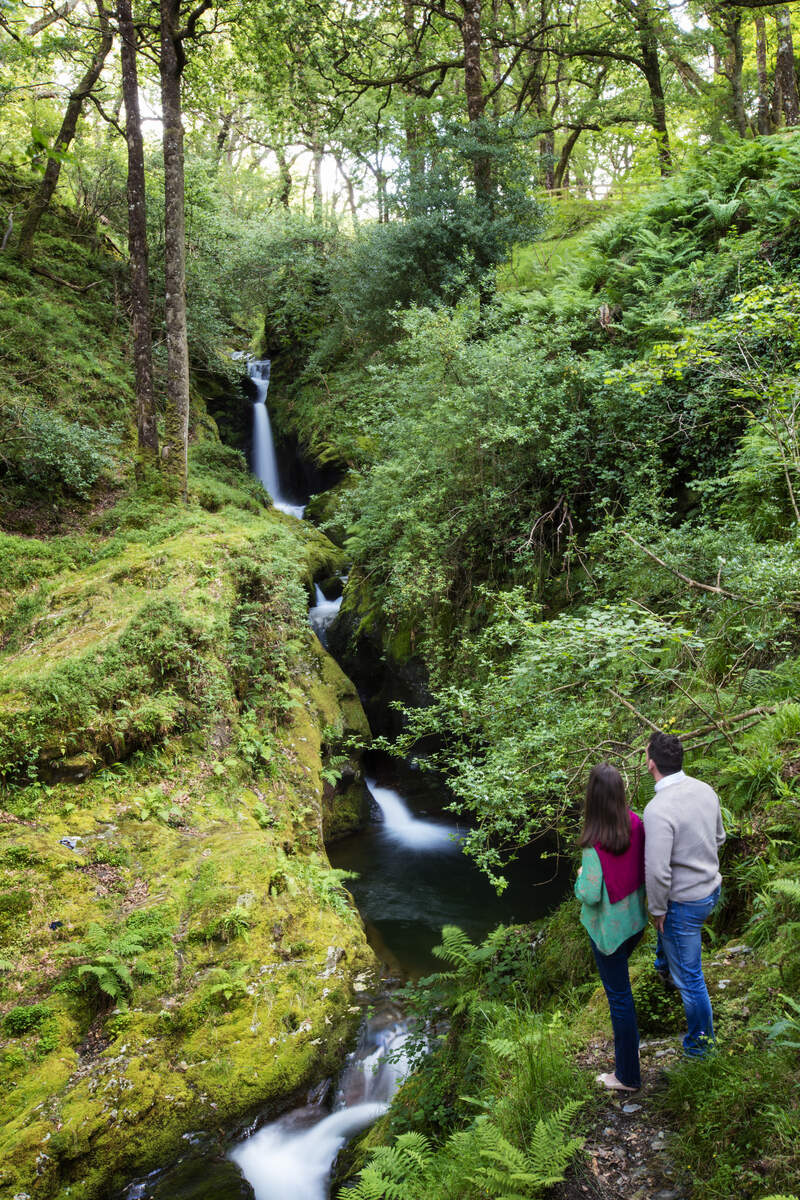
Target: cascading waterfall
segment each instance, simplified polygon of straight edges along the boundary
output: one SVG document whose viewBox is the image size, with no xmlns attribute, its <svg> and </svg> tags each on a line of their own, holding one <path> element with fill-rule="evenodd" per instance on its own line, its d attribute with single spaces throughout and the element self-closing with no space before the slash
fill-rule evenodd
<svg viewBox="0 0 800 1200">
<path fill-rule="evenodd" d="M 386 1003 L 382 1011 L 374 1014 L 364 1025 L 358 1047 L 350 1057 L 341 1077 L 332 1112 L 320 1120 L 320 1107 L 311 1105 L 294 1111 L 265 1126 L 234 1148 L 230 1155 L 252 1187 L 256 1200 L 326 1200 L 332 1164 L 346 1142 L 384 1113 L 408 1066 L 403 1050 L 407 1035 L 407 1026 L 391 1003 Z"/>
<path fill-rule="evenodd" d="M 315 585 L 315 604 L 309 611 L 309 622 L 312 628 L 317 635 L 322 645 L 327 648 L 328 644 L 327 631 L 338 613 L 342 603 L 342 595 L 335 599 L 328 600 L 319 585 Z"/>
<path fill-rule="evenodd" d="M 385 834 L 390 839 L 409 849 L 420 851 L 459 852 L 463 834 L 454 826 L 419 819 L 411 811 L 400 793 L 391 788 L 379 786 L 374 779 L 366 779 L 368 790 L 381 812 Z"/>
<path fill-rule="evenodd" d="M 271 497 L 275 507 L 281 511 L 302 519 L 305 506 L 295 504 L 282 492 L 272 429 L 266 402 L 270 379 L 271 360 L 251 360 L 249 364 L 249 375 L 258 393 L 253 405 L 253 426 L 252 463 L 253 471 Z"/>
</svg>

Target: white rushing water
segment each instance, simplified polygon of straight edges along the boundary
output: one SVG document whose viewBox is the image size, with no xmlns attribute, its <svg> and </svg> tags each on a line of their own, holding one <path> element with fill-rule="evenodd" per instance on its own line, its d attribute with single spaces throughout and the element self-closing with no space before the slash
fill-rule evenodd
<svg viewBox="0 0 800 1200">
<path fill-rule="evenodd" d="M 253 471 L 271 497 L 274 505 L 279 510 L 302 519 L 305 506 L 292 503 L 282 492 L 277 459 L 269 414 L 266 404 L 270 378 L 270 360 L 252 360 L 249 364 L 249 375 L 257 391 L 257 396 L 253 406 L 253 429 L 252 462 Z"/>
<path fill-rule="evenodd" d="M 310 1105 L 292 1112 L 265 1126 L 235 1147 L 230 1156 L 252 1187 L 257 1200 L 326 1200 L 332 1165 L 339 1151 L 354 1134 L 367 1127 L 385 1112 L 397 1086 L 408 1067 L 402 1051 L 407 1037 L 407 1027 L 393 1006 L 388 1006 L 365 1023 L 357 1049 L 350 1057 L 342 1075 L 331 1114 L 322 1115 L 319 1106 Z"/>
<path fill-rule="evenodd" d="M 309 611 L 308 615 L 310 624 L 323 646 L 327 648 L 327 630 L 337 615 L 341 606 L 343 597 L 341 595 L 333 600 L 328 600 L 319 585 L 315 585 L 315 604 Z"/>
<path fill-rule="evenodd" d="M 412 812 L 399 792 L 390 788 L 379 786 L 375 780 L 367 779 L 366 783 L 370 794 L 380 809 L 386 834 L 391 839 L 411 849 L 422 851 L 460 851 L 459 842 L 463 836 L 456 826 L 442 824 L 417 818 Z"/>
</svg>

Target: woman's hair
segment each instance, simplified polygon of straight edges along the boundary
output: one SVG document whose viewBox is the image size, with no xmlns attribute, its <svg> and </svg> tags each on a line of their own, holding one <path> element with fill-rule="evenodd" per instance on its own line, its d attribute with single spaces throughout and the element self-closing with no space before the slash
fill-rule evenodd
<svg viewBox="0 0 800 1200">
<path fill-rule="evenodd" d="M 606 761 L 593 767 L 589 777 L 585 800 L 583 826 L 579 841 L 581 847 L 599 846 L 610 853 L 620 854 L 629 848 L 631 837 L 631 827 L 624 782 L 618 770 Z"/>
</svg>

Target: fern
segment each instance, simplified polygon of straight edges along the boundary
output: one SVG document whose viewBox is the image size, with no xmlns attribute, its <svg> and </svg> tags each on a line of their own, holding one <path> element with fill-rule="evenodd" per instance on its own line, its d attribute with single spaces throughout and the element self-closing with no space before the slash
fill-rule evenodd
<svg viewBox="0 0 800 1200">
<path fill-rule="evenodd" d="M 359 1173 L 359 1181 L 354 1189 L 340 1191 L 339 1195 L 350 1200 L 418 1200 L 429 1183 L 434 1154 L 431 1143 L 421 1134 L 412 1131 L 400 1135 L 395 1145 L 375 1148 L 371 1162 Z"/>
<path fill-rule="evenodd" d="M 96 999 L 110 1003 L 123 1003 L 134 988 L 134 977 L 145 979 L 154 976 L 154 970 L 146 963 L 137 961 L 137 956 L 144 952 L 144 946 L 136 935 L 124 929 L 120 932 L 114 933 L 93 922 L 89 927 L 83 941 L 67 944 L 61 952 L 84 957 L 89 960 L 78 967 L 77 976 L 86 987 L 95 992 Z"/>
<path fill-rule="evenodd" d="M 788 878 L 781 878 L 771 882 L 769 885 L 770 890 L 782 897 L 789 900 L 792 905 L 800 908 L 800 880 Z"/>
<path fill-rule="evenodd" d="M 796 1049 L 800 1049 L 800 1003 L 782 993 L 780 998 L 790 1007 L 784 1011 L 784 1016 L 772 1025 L 768 1030 L 768 1038 L 778 1045 Z"/>
<path fill-rule="evenodd" d="M 579 1101 L 571 1101 L 546 1118 L 540 1119 L 534 1129 L 528 1151 L 522 1151 L 511 1145 L 490 1120 L 479 1117 L 475 1127 L 481 1164 L 477 1173 L 468 1180 L 486 1190 L 486 1194 L 496 1200 L 524 1200 L 563 1180 L 565 1171 L 572 1157 L 583 1146 L 583 1139 L 575 1137 L 567 1138 L 567 1127 L 581 1105 Z"/>
<path fill-rule="evenodd" d="M 362 1169 L 355 1189 L 339 1191 L 340 1200 L 420 1200 L 422 1196 L 465 1195 L 469 1184 L 478 1188 L 485 1200 L 530 1200 L 563 1179 L 567 1164 L 583 1144 L 583 1138 L 567 1137 L 567 1127 L 581 1104 L 573 1101 L 536 1124 L 528 1150 L 521 1150 L 508 1141 L 489 1117 L 481 1115 L 469 1129 L 453 1133 L 443 1148 L 437 1152 L 426 1137 L 416 1132 L 403 1133 L 392 1146 L 378 1147 L 373 1153 L 370 1163 Z M 436 1186 L 445 1174 L 448 1180 L 445 1191 Z"/>
</svg>

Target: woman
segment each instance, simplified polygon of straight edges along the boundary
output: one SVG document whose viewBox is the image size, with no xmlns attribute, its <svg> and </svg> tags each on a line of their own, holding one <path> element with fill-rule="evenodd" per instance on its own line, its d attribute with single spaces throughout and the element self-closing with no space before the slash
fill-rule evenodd
<svg viewBox="0 0 800 1200">
<path fill-rule="evenodd" d="M 587 930 L 609 1005 L 615 1044 L 615 1072 L 598 1075 L 597 1081 L 607 1088 L 619 1091 L 635 1091 L 641 1086 L 638 1028 L 628 969 L 629 956 L 641 938 L 647 922 L 644 885 L 644 829 L 640 818 L 628 808 L 623 780 L 618 770 L 608 763 L 601 763 L 592 769 L 587 786 L 583 826 L 579 844 L 583 847 L 582 863 L 575 886 L 575 895 L 582 901 L 581 922 Z"/>
</svg>

